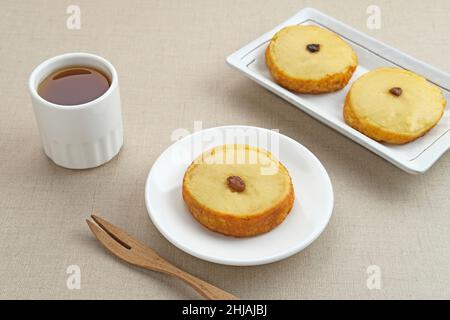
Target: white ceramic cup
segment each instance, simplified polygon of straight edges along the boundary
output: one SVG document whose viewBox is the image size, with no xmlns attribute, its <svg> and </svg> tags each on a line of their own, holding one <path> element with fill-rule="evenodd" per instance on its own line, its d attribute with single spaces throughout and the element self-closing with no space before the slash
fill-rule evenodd
<svg viewBox="0 0 450 320">
<path fill-rule="evenodd" d="M 72 169 L 83 169 L 97 167 L 107 162 L 117 155 L 123 143 L 123 132 L 120 97 L 118 79 L 116 71 L 112 64 L 105 59 L 94 54 L 82 53 L 69 53 L 56 56 L 43 62 L 34 69 L 29 78 L 29 89 L 36 119 L 45 154 L 58 165 Z M 111 84 L 107 91 L 101 96 L 94 100 L 83 104 L 70 106 L 54 104 L 42 98 L 37 91 L 38 86 L 45 78 L 56 70 L 72 66 L 82 66 L 93 67 L 103 72 L 109 77 Z"/>
</svg>

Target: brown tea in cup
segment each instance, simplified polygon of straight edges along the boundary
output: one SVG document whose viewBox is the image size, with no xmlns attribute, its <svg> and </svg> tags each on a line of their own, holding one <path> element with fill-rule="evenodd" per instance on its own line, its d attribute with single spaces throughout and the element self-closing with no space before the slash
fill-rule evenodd
<svg viewBox="0 0 450 320">
<path fill-rule="evenodd" d="M 48 76 L 39 84 L 37 92 L 44 99 L 52 103 L 60 105 L 68 105 L 66 106 L 83 104 L 94 100 L 101 96 L 110 88 L 111 81 L 104 73 L 97 69 L 91 67 L 79 66 L 74 66 L 57 70 Z"/>
</svg>

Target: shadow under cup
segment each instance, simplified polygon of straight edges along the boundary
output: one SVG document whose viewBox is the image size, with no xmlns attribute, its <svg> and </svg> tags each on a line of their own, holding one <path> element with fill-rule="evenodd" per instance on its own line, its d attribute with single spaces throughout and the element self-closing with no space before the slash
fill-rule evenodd
<svg viewBox="0 0 450 320">
<path fill-rule="evenodd" d="M 116 71 L 112 64 L 102 57 L 93 54 L 83 53 L 68 53 L 51 58 L 43 62 L 34 69 L 29 78 L 29 89 L 34 112 L 45 154 L 58 165 L 72 169 L 83 169 L 97 167 L 107 162 L 117 155 L 123 143 L 123 131 L 119 85 Z M 37 92 L 39 84 L 47 77 L 54 72 L 61 69 L 75 66 L 95 68 L 105 74 L 110 79 L 110 85 L 107 91 L 99 97 L 89 102 L 77 105 L 59 105 L 43 99 Z"/>
</svg>

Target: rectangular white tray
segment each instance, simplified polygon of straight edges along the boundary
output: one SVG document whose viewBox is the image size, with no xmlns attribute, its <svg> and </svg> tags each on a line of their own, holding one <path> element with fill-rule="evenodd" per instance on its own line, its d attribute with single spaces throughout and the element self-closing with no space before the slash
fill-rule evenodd
<svg viewBox="0 0 450 320">
<path fill-rule="evenodd" d="M 448 105 L 450 100 L 450 78 L 449 74 L 416 59 L 369 36 L 315 9 L 305 8 L 294 16 L 232 54 L 227 59 L 229 65 L 242 72 L 248 77 L 272 92 L 351 139 L 402 169 L 410 173 L 422 173 L 429 169 L 450 147 L 450 115 L 447 107 L 442 120 L 429 132 L 425 136 L 405 145 L 393 145 L 380 143 L 364 135 L 347 125 L 344 121 L 342 111 L 344 100 L 351 83 L 365 73 L 376 68 L 384 66 L 394 66 L 410 70 L 423 76 L 433 83 L 441 88 Z M 359 59 L 359 65 L 350 82 L 343 90 L 333 93 L 318 95 L 297 94 L 285 89 L 274 82 L 265 64 L 264 53 L 269 42 L 275 33 L 285 26 L 298 24 L 309 25 L 318 25 L 331 30 L 339 35 L 353 47 Z"/>
</svg>

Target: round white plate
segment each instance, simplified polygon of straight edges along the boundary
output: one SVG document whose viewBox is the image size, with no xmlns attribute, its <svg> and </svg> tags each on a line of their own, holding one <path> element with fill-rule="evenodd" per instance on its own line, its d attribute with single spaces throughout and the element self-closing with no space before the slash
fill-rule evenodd
<svg viewBox="0 0 450 320">
<path fill-rule="evenodd" d="M 151 219 L 156 227 L 169 241 L 180 249 L 201 259 L 221 264 L 242 266 L 266 264 L 286 258 L 302 250 L 316 239 L 325 228 L 331 216 L 333 207 L 333 190 L 328 174 L 318 159 L 306 148 L 294 140 L 277 132 L 261 128 L 244 126 L 225 126 L 198 131 L 177 141 L 161 154 L 152 167 L 147 178 L 145 193 L 146 205 Z M 269 150 L 285 165 L 291 176 L 295 192 L 295 202 L 291 212 L 282 224 L 266 234 L 248 238 L 236 238 L 224 236 L 206 229 L 193 218 L 185 206 L 181 191 L 183 175 L 190 163 L 201 153 L 213 147 L 226 143 L 245 143 Z"/>
</svg>

